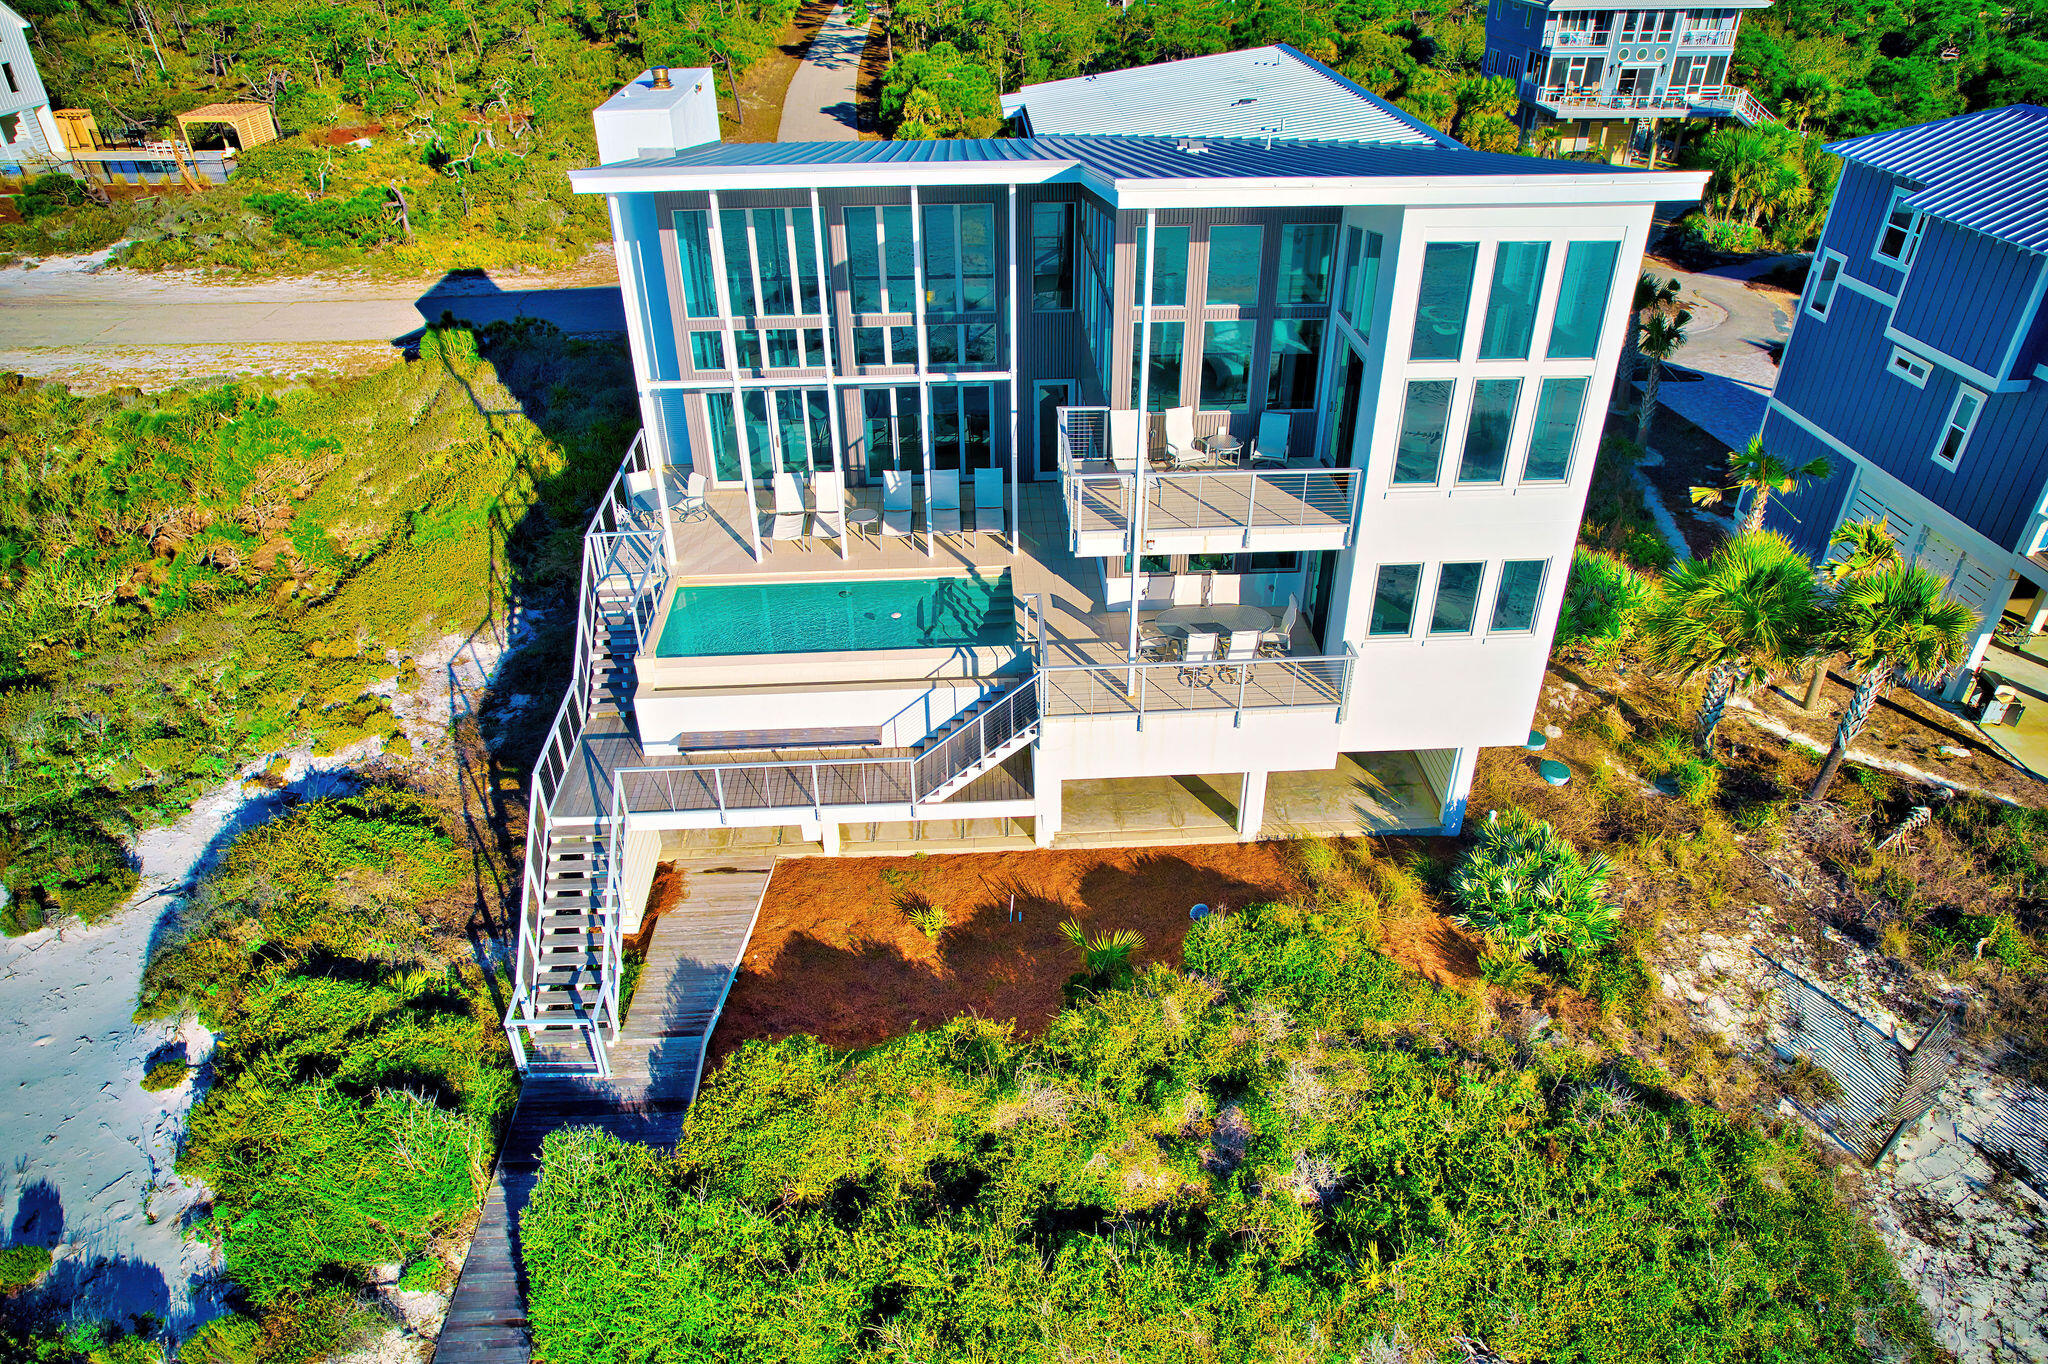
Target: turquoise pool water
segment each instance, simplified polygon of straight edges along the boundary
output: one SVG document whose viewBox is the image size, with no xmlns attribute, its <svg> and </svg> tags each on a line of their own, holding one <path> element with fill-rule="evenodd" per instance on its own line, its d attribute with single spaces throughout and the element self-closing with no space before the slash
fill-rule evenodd
<svg viewBox="0 0 2048 1364">
<path fill-rule="evenodd" d="M 947 577 L 830 582 L 789 582 L 682 587 L 676 592 L 654 650 L 659 657 L 683 657 L 985 646 L 1012 641 L 1016 630 L 1010 576 L 1007 571 L 993 578 Z"/>
</svg>

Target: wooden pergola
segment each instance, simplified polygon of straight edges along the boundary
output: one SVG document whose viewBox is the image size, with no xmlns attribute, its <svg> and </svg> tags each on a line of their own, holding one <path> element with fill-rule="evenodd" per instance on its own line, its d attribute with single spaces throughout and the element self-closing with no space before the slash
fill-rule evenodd
<svg viewBox="0 0 2048 1364">
<path fill-rule="evenodd" d="M 261 102 L 228 102 L 210 104 L 175 116 L 179 127 L 180 140 L 190 146 L 189 124 L 224 123 L 232 128 L 237 148 L 243 150 L 275 140 L 278 135 L 270 106 Z"/>
</svg>

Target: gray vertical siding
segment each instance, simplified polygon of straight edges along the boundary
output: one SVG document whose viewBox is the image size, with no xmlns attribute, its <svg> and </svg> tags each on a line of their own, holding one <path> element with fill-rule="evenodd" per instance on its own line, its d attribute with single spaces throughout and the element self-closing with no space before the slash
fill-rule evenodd
<svg viewBox="0 0 2048 1364">
<path fill-rule="evenodd" d="M 2035 286 L 2043 268 L 2042 257 L 1937 219 L 1928 221 L 1891 322 L 1897 330 L 1998 379 L 2012 336 L 2029 324 Z"/>
</svg>

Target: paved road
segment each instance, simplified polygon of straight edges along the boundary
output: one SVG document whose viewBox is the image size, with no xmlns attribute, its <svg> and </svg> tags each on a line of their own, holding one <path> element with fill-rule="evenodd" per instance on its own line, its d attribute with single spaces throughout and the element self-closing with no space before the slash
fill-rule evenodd
<svg viewBox="0 0 2048 1364">
<path fill-rule="evenodd" d="M 293 342 L 397 341 L 412 335 L 447 310 L 462 320 L 481 324 L 521 316 L 540 317 L 574 333 L 616 333 L 625 329 L 621 297 L 615 284 L 574 281 L 554 288 L 513 277 L 502 284 L 478 273 L 448 277 L 430 286 L 288 279 L 251 285 L 211 285 L 120 271 L 95 274 L 62 262 L 38 270 L 0 269 L 0 337 L 9 348 Z"/>
<path fill-rule="evenodd" d="M 1686 341 L 1673 358 L 1675 364 L 1706 376 L 1695 382 L 1665 382 L 1660 389 L 1660 402 L 1732 448 L 1744 447 L 1760 428 L 1777 376 L 1776 356 L 1791 331 L 1790 302 L 1781 294 L 1753 289 L 1746 281 L 1769 270 L 1786 258 L 1769 258 L 1700 274 L 1648 266 L 1649 274 L 1681 281 L 1681 300 L 1696 311 Z"/>
<path fill-rule="evenodd" d="M 786 92 L 777 142 L 797 142 L 858 140 L 856 89 L 867 30 L 849 23 L 843 6 L 835 6 L 809 47 Z"/>
</svg>

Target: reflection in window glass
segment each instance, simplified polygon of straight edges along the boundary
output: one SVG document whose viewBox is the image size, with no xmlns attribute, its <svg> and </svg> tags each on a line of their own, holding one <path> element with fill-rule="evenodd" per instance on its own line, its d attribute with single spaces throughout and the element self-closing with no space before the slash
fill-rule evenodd
<svg viewBox="0 0 2048 1364">
<path fill-rule="evenodd" d="M 858 327 L 853 329 L 854 359 L 857 365 L 882 365 L 887 363 L 886 355 L 884 329 L 873 327 Z"/>
<path fill-rule="evenodd" d="M 1329 300 L 1335 228 L 1332 224 L 1290 224 L 1282 227 L 1280 234 L 1278 301 L 1283 304 L 1320 304 Z"/>
<path fill-rule="evenodd" d="M 932 324 L 927 327 L 927 358 L 933 367 L 943 366 L 950 367 L 956 366 L 960 360 L 958 344 L 959 328 L 949 324 Z"/>
<path fill-rule="evenodd" d="M 1364 340 L 1370 341 L 1382 258 L 1383 237 L 1377 232 L 1366 232 L 1363 253 L 1358 271 L 1345 290 L 1346 317 Z"/>
<path fill-rule="evenodd" d="M 758 332 L 751 330 L 740 330 L 734 333 L 739 367 L 744 368 L 759 368 L 762 362 L 760 336 Z"/>
<path fill-rule="evenodd" d="M 723 370 L 725 365 L 721 332 L 698 331 L 691 333 L 691 349 L 693 366 L 701 370 Z"/>
<path fill-rule="evenodd" d="M 916 365 L 918 360 L 916 330 L 910 326 L 892 326 L 887 329 L 889 338 L 890 363 L 896 365 Z"/>
<path fill-rule="evenodd" d="M 1344 256 L 1338 286 L 1337 306 L 1347 320 L 1356 323 L 1354 312 L 1354 290 L 1361 259 L 1363 240 L 1363 231 L 1356 227 L 1350 227 L 1345 230 Z"/>
<path fill-rule="evenodd" d="M 1430 635 L 1469 634 L 1474 626 L 1478 593 L 1485 566 L 1482 562 L 1445 563 L 1440 569 L 1429 631 Z"/>
<path fill-rule="evenodd" d="M 965 205 L 960 207 L 961 307 L 968 311 L 986 311 L 995 309 L 995 281 L 996 277 L 994 211 L 991 205 Z"/>
<path fill-rule="evenodd" d="M 1522 478 L 1526 481 L 1562 481 L 1567 479 L 1588 381 L 1584 378 L 1551 378 L 1543 381 L 1538 398 Z"/>
<path fill-rule="evenodd" d="M 805 366 L 814 368 L 823 367 L 825 363 L 823 330 L 814 328 L 804 330 Z"/>
<path fill-rule="evenodd" d="M 1191 228 L 1160 225 L 1155 228 L 1159 257 L 1153 278 L 1151 304 L 1155 307 L 1185 307 L 1187 300 L 1187 268 Z M 1135 287 L 1141 294 L 1146 270 L 1147 230 L 1141 223 L 1137 235 Z"/>
<path fill-rule="evenodd" d="M 1373 604 L 1368 632 L 1375 636 L 1403 636 L 1409 634 L 1412 628 L 1421 568 L 1419 564 L 1383 565 L 1378 570 Z"/>
<path fill-rule="evenodd" d="M 790 210 L 795 242 L 795 271 L 800 283 L 800 308 L 802 312 L 814 314 L 821 310 L 819 281 L 817 272 L 818 258 L 812 218 L 807 210 Z"/>
<path fill-rule="evenodd" d="M 677 211 L 674 216 L 680 262 L 685 316 L 694 318 L 717 317 L 719 313 L 706 215 L 703 211 Z"/>
<path fill-rule="evenodd" d="M 1528 358 L 1536 313 L 1549 247 L 1548 242 L 1503 242 L 1497 245 L 1492 279 L 1486 305 L 1478 358 L 1488 360 L 1518 360 Z"/>
<path fill-rule="evenodd" d="M 1595 355 L 1609 299 L 1620 245 L 1614 241 L 1573 242 L 1568 249 L 1547 355 L 1552 359 L 1590 359 Z"/>
<path fill-rule="evenodd" d="M 1392 480 L 1394 485 L 1433 484 L 1438 480 L 1453 386 L 1452 380 L 1419 380 L 1408 382 Z"/>
<path fill-rule="evenodd" d="M 761 288 L 761 312 L 768 315 L 788 315 L 796 311 L 794 282 L 783 209 L 758 209 L 753 211 L 754 246 Z"/>
<path fill-rule="evenodd" d="M 967 324 L 964 329 L 965 339 L 962 358 L 968 366 L 992 370 L 998 363 L 998 333 L 996 325 L 992 323 Z"/>
<path fill-rule="evenodd" d="M 1238 410 L 1248 408 L 1250 400 L 1249 379 L 1254 337 L 1254 324 L 1247 321 L 1212 321 L 1205 324 L 1202 360 L 1200 407 L 1211 410 L 1223 409 Z"/>
<path fill-rule="evenodd" d="M 885 309 L 892 312 L 907 313 L 915 310 L 915 280 L 914 239 L 911 209 L 905 205 L 883 207 L 881 211 L 883 264 L 886 276 Z"/>
<path fill-rule="evenodd" d="M 1161 411 L 1180 405 L 1181 397 L 1185 323 L 1155 321 L 1151 325 L 1151 358 L 1144 405 L 1151 411 Z M 1138 377 L 1134 366 L 1132 402 L 1135 407 L 1139 401 Z"/>
<path fill-rule="evenodd" d="M 1534 629 L 1546 564 L 1543 560 L 1508 561 L 1504 564 L 1492 615 L 1490 628 L 1494 631 L 1528 631 Z"/>
<path fill-rule="evenodd" d="M 736 481 L 741 477 L 738 438 L 733 415 L 732 394 L 724 392 L 712 392 L 705 395 L 706 415 L 714 459 L 714 477 L 721 481 Z"/>
<path fill-rule="evenodd" d="M 1459 464 L 1457 481 L 1462 484 L 1476 483 L 1485 484 L 1500 483 L 1503 479 L 1508 445 L 1521 381 L 1514 378 L 1501 379 L 1482 379 L 1475 382 L 1465 441 Z"/>
<path fill-rule="evenodd" d="M 1258 303 L 1264 230 L 1258 226 L 1214 226 L 1209 229 L 1209 245 L 1207 266 L 1206 301 L 1211 306 L 1254 306 Z"/>
<path fill-rule="evenodd" d="M 768 363 L 769 367 L 792 368 L 802 367 L 797 331 L 793 329 L 771 329 L 766 332 Z"/>
<path fill-rule="evenodd" d="M 1073 243 L 1075 206 L 1071 203 L 1038 203 L 1031 207 L 1031 251 L 1034 307 L 1041 310 L 1062 310 L 1072 308 L 1074 303 L 1074 276 Z"/>
<path fill-rule="evenodd" d="M 1414 360 L 1454 360 L 1460 357 L 1478 249 L 1476 242 L 1434 242 L 1426 247 L 1419 285 L 1417 308 L 1410 357 Z"/>
<path fill-rule="evenodd" d="M 872 207 L 849 207 L 844 210 L 851 310 L 857 313 L 884 312 L 882 290 L 879 240 L 877 230 L 877 210 Z"/>
<path fill-rule="evenodd" d="M 1273 321 L 1269 349 L 1269 382 L 1266 403 L 1267 408 L 1299 410 L 1313 408 L 1323 325 L 1321 320 L 1281 319 Z"/>
<path fill-rule="evenodd" d="M 748 216 L 745 210 L 725 209 L 719 214 L 728 298 L 733 316 L 749 316 L 758 313 L 753 281 L 752 256 L 749 245 Z"/>
</svg>

